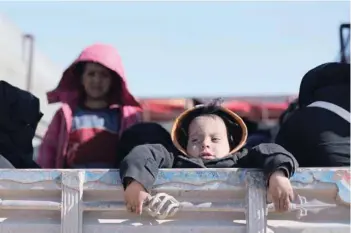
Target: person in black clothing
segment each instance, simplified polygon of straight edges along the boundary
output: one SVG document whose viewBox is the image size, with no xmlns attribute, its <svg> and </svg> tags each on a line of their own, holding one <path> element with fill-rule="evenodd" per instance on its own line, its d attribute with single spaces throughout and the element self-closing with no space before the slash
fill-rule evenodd
<svg viewBox="0 0 351 233">
<path fill-rule="evenodd" d="M 301 82 L 298 100 L 298 107 L 282 124 L 276 137 L 275 142 L 283 147 L 293 154 L 298 161 L 301 167 L 331 167 L 350 166 L 350 68 L 350 64 L 336 63 L 326 63 L 315 68 L 306 73 Z M 338 109 L 346 115 L 344 118 L 336 113 L 334 109 Z"/>
<path fill-rule="evenodd" d="M 272 196 L 275 207 L 279 210 L 287 210 L 288 205 L 293 198 L 293 192 L 289 179 L 297 168 L 298 164 L 292 155 L 279 145 L 271 144 L 262 144 L 250 150 L 242 149 L 247 139 L 247 129 L 243 121 L 239 116 L 227 109 L 221 107 L 216 104 L 210 104 L 206 106 L 202 105 L 186 111 L 177 118 L 174 124 L 171 134 L 171 138 L 176 148 L 172 148 L 169 144 L 164 145 L 160 144 L 148 144 L 138 145 L 131 150 L 120 164 L 120 175 L 125 188 L 125 198 L 128 210 L 140 214 L 142 210 L 142 204 L 149 197 L 148 193 L 152 187 L 157 176 L 159 168 L 231 168 L 235 167 L 246 168 L 263 168 L 266 177 L 269 185 L 269 191 Z M 144 131 L 144 135 L 154 135 L 158 133 L 156 130 L 148 133 Z M 133 130 L 137 131 L 137 125 L 135 125 Z M 144 127 L 140 123 L 139 128 Z"/>
<path fill-rule="evenodd" d="M 33 161 L 33 148 L 32 141 L 35 135 L 35 132 L 38 124 L 43 115 L 40 110 L 40 103 L 39 99 L 30 93 L 24 90 L 22 90 L 4 81 L 0 81 L 0 155 L 2 156 L 16 168 L 22 169 L 27 168 L 41 168 Z"/>
</svg>

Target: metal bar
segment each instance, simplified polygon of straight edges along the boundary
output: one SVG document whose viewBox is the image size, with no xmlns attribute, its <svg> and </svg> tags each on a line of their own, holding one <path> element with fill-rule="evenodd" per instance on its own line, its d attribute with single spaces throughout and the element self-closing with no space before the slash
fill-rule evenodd
<svg viewBox="0 0 351 233">
<path fill-rule="evenodd" d="M 24 47 L 25 41 L 27 41 L 28 40 L 30 44 L 29 45 L 29 57 L 27 65 L 27 69 L 26 88 L 27 91 L 31 91 L 32 77 L 33 64 L 34 54 L 34 36 L 30 34 L 27 34 L 23 35 L 23 44 L 22 42 L 23 50 L 23 57 L 24 55 L 24 51 L 25 51 Z"/>
<path fill-rule="evenodd" d="M 181 203 L 179 211 L 183 211 L 190 212 L 194 211 L 199 212 L 245 212 L 245 205 L 243 204 L 234 204 L 230 203 L 226 204 L 211 203 L 207 203 L 199 204 L 195 205 L 191 203 Z M 124 203 L 122 202 L 117 201 L 103 202 L 95 201 L 97 202 L 85 202 L 83 203 L 83 207 L 84 211 L 125 211 L 126 207 Z"/>
<path fill-rule="evenodd" d="M 346 38 L 346 42 L 344 41 L 344 37 L 343 37 L 345 29 L 351 30 L 350 29 L 350 24 L 341 24 L 339 30 L 340 49 L 340 51 L 341 61 L 339 62 L 346 63 L 347 61 L 347 60 L 345 52 L 345 47 L 348 45 L 344 43 L 349 43 L 350 36 L 348 36 L 347 40 Z"/>
<path fill-rule="evenodd" d="M 57 211 L 61 210 L 61 203 L 59 202 L 47 201 L 43 201 L 23 200 L 1 200 L 0 203 L 0 209 L 5 210 L 57 210 Z"/>
</svg>

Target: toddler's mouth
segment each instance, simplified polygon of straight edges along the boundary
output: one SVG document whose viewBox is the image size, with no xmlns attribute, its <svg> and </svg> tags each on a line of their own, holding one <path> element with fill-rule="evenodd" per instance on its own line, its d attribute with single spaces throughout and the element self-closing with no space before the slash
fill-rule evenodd
<svg viewBox="0 0 351 233">
<path fill-rule="evenodd" d="M 214 157 L 215 156 L 211 153 L 206 151 L 204 153 L 203 151 L 200 155 L 201 158 L 206 159 L 213 159 Z"/>
</svg>

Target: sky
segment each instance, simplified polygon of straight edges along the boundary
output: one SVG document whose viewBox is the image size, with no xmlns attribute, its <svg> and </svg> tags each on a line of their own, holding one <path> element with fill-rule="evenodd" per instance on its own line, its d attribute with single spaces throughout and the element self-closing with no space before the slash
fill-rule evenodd
<svg viewBox="0 0 351 233">
<path fill-rule="evenodd" d="M 292 94 L 298 93 L 301 78 L 310 69 L 320 64 L 336 60 L 339 49 L 338 27 L 342 23 L 350 21 L 350 3 L 346 1 L 280 2 L 276 1 L 264 2 L 137 2 L 0 2 L 0 11 L 25 32 L 34 34 L 36 39 L 36 47 L 45 54 L 63 71 L 78 55 L 84 47 L 97 42 L 113 44 L 119 51 L 123 60 L 129 86 L 133 93 L 140 97 L 178 97 L 201 96 L 222 96 Z"/>
</svg>

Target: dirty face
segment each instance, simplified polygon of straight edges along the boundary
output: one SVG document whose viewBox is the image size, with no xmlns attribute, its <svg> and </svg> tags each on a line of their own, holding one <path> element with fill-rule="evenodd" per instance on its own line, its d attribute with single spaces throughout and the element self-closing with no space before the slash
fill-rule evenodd
<svg viewBox="0 0 351 233">
<path fill-rule="evenodd" d="M 215 115 L 206 115 L 197 117 L 190 123 L 189 130 L 189 136 L 187 146 L 187 154 L 192 157 L 200 157 L 205 160 L 209 160 L 217 158 L 221 158 L 226 156 L 230 153 L 230 148 L 228 139 L 226 126 L 223 120 L 219 117 Z"/>
<path fill-rule="evenodd" d="M 85 66 L 82 76 L 82 83 L 83 85 L 88 98 L 95 99 L 104 99 L 108 93 L 109 92 L 112 80 L 112 74 L 110 70 L 103 66 L 99 64 L 93 63 L 87 63 Z"/>
</svg>

